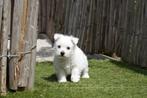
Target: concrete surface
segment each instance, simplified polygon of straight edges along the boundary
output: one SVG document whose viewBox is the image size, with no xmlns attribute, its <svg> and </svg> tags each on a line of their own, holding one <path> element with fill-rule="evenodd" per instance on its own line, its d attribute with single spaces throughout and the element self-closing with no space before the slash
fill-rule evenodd
<svg viewBox="0 0 147 98">
<path fill-rule="evenodd" d="M 46 35 L 42 34 L 39 34 L 38 36 L 37 43 L 37 47 L 36 51 L 37 49 L 36 61 L 39 62 L 43 62 L 47 61 L 52 62 L 53 61 L 54 53 L 54 49 L 52 47 L 52 43 L 51 42 Z"/>
</svg>

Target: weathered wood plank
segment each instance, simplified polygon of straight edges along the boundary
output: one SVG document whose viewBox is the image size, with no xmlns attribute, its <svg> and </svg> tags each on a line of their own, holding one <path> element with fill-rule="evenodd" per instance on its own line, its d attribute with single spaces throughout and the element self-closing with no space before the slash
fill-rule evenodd
<svg viewBox="0 0 147 98">
<path fill-rule="evenodd" d="M 7 49 L 8 39 L 8 35 L 10 32 L 10 23 L 11 7 L 11 1 L 9 0 L 1 0 L 0 3 L 0 14 L 1 12 L 0 19 L 1 21 L 0 22 L 1 26 L 0 31 L 0 56 L 4 55 L 6 56 L 7 54 Z M 7 71 L 7 57 L 2 57 L 0 59 L 0 91 L 1 95 L 5 95 L 7 90 L 6 85 L 7 77 L 6 79 Z"/>
<path fill-rule="evenodd" d="M 19 75 L 18 82 L 17 86 L 20 87 L 26 87 L 27 85 L 27 79 L 29 75 L 28 76 L 29 71 L 29 67 L 27 66 L 29 66 L 28 62 L 25 62 L 26 58 L 25 60 L 25 56 L 29 54 L 30 53 L 24 54 L 18 54 L 20 52 L 25 52 L 30 51 L 26 49 L 27 45 L 26 47 L 26 43 L 30 43 L 26 41 L 29 41 L 26 39 L 27 37 L 28 21 L 29 15 L 28 16 L 29 11 L 28 6 L 29 8 L 29 4 L 28 0 L 24 0 L 23 2 L 22 11 L 23 9 L 22 14 L 20 19 L 21 25 L 20 23 L 21 28 L 20 26 L 21 29 L 19 33 L 20 33 L 19 39 L 20 38 L 18 43 L 19 45 L 18 49 L 19 49 L 18 53 L 16 53 L 19 55 L 18 60 L 19 66 L 18 64 L 20 72 L 17 74 Z M 29 57 L 28 60 L 30 59 Z"/>
<path fill-rule="evenodd" d="M 35 47 L 37 39 L 37 30 L 38 32 L 37 25 L 39 1 L 37 0 L 15 0 L 14 5 L 13 21 L 12 26 L 12 37 L 10 53 L 13 55 L 17 55 L 17 57 L 10 58 L 9 77 L 10 82 L 9 80 L 10 89 L 15 90 L 16 90 L 19 88 L 27 88 L 32 89 L 34 81 L 34 77 L 35 63 L 36 59 L 35 54 L 36 54 Z"/>
<path fill-rule="evenodd" d="M 1 31 L 2 20 L 2 16 L 3 4 L 3 0 L 1 0 L 0 3 L 0 29 Z"/>
<path fill-rule="evenodd" d="M 30 21 L 28 24 L 28 32 L 27 30 L 28 34 L 28 39 L 29 37 L 28 41 L 31 43 L 29 43 L 31 46 L 29 50 L 31 50 L 30 59 L 26 60 L 30 62 L 29 67 L 29 74 L 28 78 L 27 89 L 32 90 L 34 86 L 35 73 L 36 57 L 36 50 L 37 34 L 37 24 L 38 20 L 37 22 L 38 17 L 39 1 L 40 0 L 31 0 L 29 4 L 30 4 L 30 11 L 29 15 L 30 17 L 29 21 Z"/>
<path fill-rule="evenodd" d="M 18 52 L 23 50 L 24 44 L 23 45 L 24 39 L 25 28 L 22 27 L 22 24 L 25 25 L 24 20 L 23 21 L 22 17 L 27 17 L 22 15 L 24 15 L 23 10 L 24 6 L 23 2 L 24 4 L 24 0 L 15 0 L 14 3 L 13 19 L 12 28 L 11 41 L 10 54 L 14 55 L 18 55 Z M 18 86 L 19 79 L 21 71 L 20 73 L 20 67 L 22 62 L 22 58 L 21 57 L 17 58 L 19 57 L 14 57 L 10 59 L 9 68 L 9 85 L 10 89 L 15 90 L 17 90 Z"/>
<path fill-rule="evenodd" d="M 47 20 L 46 22 L 47 18 L 47 9 L 48 11 L 47 6 L 48 8 L 47 3 L 48 0 L 39 0 L 40 6 L 39 10 L 38 23 L 39 21 L 38 26 L 38 32 L 42 33 L 46 32 L 46 26 L 47 28 L 46 24 L 47 26 Z"/>
</svg>

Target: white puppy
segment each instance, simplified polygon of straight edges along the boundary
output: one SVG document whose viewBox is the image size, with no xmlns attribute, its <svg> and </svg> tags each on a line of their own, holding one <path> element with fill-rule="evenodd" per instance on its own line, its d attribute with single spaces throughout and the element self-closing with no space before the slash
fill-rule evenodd
<svg viewBox="0 0 147 98">
<path fill-rule="evenodd" d="M 67 75 L 71 75 L 71 81 L 76 82 L 78 82 L 80 80 L 80 76 L 82 76 L 82 78 L 89 78 L 88 69 L 88 63 L 87 58 L 80 48 L 77 45 L 79 39 L 75 37 L 71 36 L 64 35 L 62 34 L 57 34 L 57 32 L 54 36 L 55 43 L 54 46 L 55 50 L 54 65 L 55 70 L 58 81 L 59 82 L 65 82 L 68 80 L 66 79 Z"/>
</svg>

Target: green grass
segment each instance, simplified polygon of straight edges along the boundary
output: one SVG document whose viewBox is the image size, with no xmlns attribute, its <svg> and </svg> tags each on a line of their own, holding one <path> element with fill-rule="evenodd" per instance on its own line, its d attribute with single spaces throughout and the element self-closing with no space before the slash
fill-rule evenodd
<svg viewBox="0 0 147 98">
<path fill-rule="evenodd" d="M 130 66 L 124 63 L 111 61 L 107 60 L 91 60 L 89 61 L 90 73 L 90 79 L 80 79 L 82 80 L 78 83 L 74 83 L 70 82 L 60 84 L 56 82 L 56 79 L 53 71 L 53 67 L 51 63 L 40 63 L 36 65 L 36 70 L 35 87 L 33 91 L 29 92 L 30 91 L 11 93 L 13 92 L 9 92 L 7 96 L 4 98 L 147 98 L 147 71 L 146 69 L 142 69 L 134 66 Z"/>
</svg>

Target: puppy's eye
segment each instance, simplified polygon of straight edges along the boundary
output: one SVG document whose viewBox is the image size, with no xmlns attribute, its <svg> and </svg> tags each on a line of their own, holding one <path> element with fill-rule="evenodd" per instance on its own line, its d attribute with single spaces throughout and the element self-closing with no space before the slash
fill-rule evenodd
<svg viewBox="0 0 147 98">
<path fill-rule="evenodd" d="M 59 45 L 56 47 L 61 48 L 61 46 Z"/>
<path fill-rule="evenodd" d="M 68 50 L 70 50 L 70 47 L 67 47 Z"/>
</svg>

